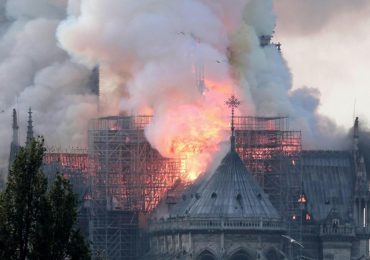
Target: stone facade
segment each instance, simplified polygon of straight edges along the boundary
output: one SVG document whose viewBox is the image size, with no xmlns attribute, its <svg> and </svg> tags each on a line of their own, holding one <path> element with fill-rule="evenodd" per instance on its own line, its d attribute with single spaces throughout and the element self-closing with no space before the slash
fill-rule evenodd
<svg viewBox="0 0 370 260">
<path fill-rule="evenodd" d="M 280 234 L 272 234 L 268 235 L 254 232 L 246 233 L 219 232 L 191 232 L 183 234 L 178 233 L 174 234 L 157 234 L 151 237 L 150 242 L 151 251 L 146 259 L 190 259 L 197 259 L 202 260 L 213 259 L 217 260 L 226 259 L 234 259 L 233 257 L 240 255 L 238 259 L 267 259 L 271 260 L 278 259 L 284 259 L 284 255 L 281 251 L 282 243 Z"/>
</svg>

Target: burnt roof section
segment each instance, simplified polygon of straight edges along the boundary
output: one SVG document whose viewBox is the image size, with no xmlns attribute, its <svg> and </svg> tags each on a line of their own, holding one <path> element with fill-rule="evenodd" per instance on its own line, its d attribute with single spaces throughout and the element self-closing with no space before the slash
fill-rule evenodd
<svg viewBox="0 0 370 260">
<path fill-rule="evenodd" d="M 352 157 L 350 152 L 344 151 L 302 151 L 302 166 L 304 190 L 307 196 L 308 202 L 308 209 L 311 213 L 314 219 L 318 221 L 322 221 L 326 219 L 334 207 L 343 220 L 349 220 L 351 211 L 351 205 L 355 176 Z"/>
<path fill-rule="evenodd" d="M 239 156 L 233 148 L 224 158 L 219 166 L 214 173 L 209 179 L 205 179 L 194 191 L 183 196 L 181 201 L 176 205 L 170 213 L 170 217 L 212 218 L 267 218 L 276 219 L 280 217 L 276 210 L 272 205 L 267 196 L 260 187 L 245 166 Z"/>
</svg>

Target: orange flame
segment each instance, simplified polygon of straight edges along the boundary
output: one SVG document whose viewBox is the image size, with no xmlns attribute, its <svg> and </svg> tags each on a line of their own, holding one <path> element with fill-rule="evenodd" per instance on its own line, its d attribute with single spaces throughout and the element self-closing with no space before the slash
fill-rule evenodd
<svg viewBox="0 0 370 260">
<path fill-rule="evenodd" d="M 211 163 L 213 157 L 219 150 L 219 144 L 227 138 L 229 121 L 228 123 L 229 110 L 224 104 L 228 97 L 227 88 L 222 91 L 210 91 L 205 93 L 200 100 L 190 103 L 175 106 L 166 110 L 166 113 L 162 113 L 160 119 L 154 117 L 153 124 L 149 129 L 155 125 L 162 128 L 157 130 L 158 135 L 154 135 L 151 139 L 155 146 L 161 153 L 164 157 L 173 157 L 182 158 L 182 172 L 184 181 L 193 181 L 208 169 Z"/>
</svg>

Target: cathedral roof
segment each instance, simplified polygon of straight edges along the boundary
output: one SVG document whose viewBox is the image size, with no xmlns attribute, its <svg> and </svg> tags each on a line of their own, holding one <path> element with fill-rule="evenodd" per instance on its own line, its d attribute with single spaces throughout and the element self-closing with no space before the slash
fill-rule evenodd
<svg viewBox="0 0 370 260">
<path fill-rule="evenodd" d="M 312 214 L 313 218 L 317 221 L 323 221 L 326 219 L 333 207 L 335 207 L 338 214 L 344 219 L 348 219 L 350 214 L 352 211 L 352 198 L 354 183 L 354 178 L 355 174 L 353 170 L 352 155 L 350 152 L 342 151 L 302 151 L 302 167 L 304 188 L 308 201 L 308 209 Z"/>
<path fill-rule="evenodd" d="M 183 196 L 183 200 L 176 205 L 170 213 L 170 217 L 183 217 L 206 218 L 269 218 L 276 219 L 280 216 L 272 205 L 267 196 L 246 167 L 233 147 L 229 151 L 211 177 L 199 185 L 197 189 L 189 194 Z"/>
</svg>

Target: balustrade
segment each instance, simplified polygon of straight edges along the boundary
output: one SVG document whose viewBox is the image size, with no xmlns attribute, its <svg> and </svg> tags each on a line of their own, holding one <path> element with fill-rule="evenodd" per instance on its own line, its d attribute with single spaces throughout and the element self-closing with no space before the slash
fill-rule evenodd
<svg viewBox="0 0 370 260">
<path fill-rule="evenodd" d="M 213 220 L 211 219 L 169 219 L 164 221 L 151 223 L 149 229 L 153 232 L 157 231 L 180 230 L 239 230 L 282 230 L 284 227 L 283 221 L 279 220 L 253 219 L 239 219 L 241 220 L 234 219 L 230 220 L 226 219 L 222 220 L 218 219 Z"/>
</svg>

